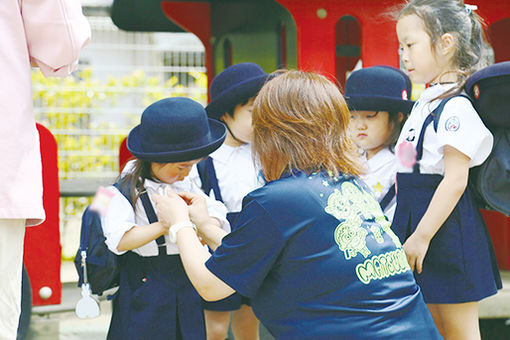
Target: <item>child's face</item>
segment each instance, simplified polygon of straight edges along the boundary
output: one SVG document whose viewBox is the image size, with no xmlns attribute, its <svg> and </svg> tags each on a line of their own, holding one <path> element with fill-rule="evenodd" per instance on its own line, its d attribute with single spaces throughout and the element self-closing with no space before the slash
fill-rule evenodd
<svg viewBox="0 0 510 340">
<path fill-rule="evenodd" d="M 409 76 L 412 81 L 416 83 L 432 83 L 439 82 L 439 78 L 449 67 L 449 59 L 441 53 L 434 53 L 435 50 L 429 35 L 426 31 L 423 20 L 414 14 L 411 14 L 400 18 L 397 23 L 396 28 L 402 60 L 407 70 Z M 448 81 L 442 78 L 441 81 Z"/>
<path fill-rule="evenodd" d="M 252 98 L 244 105 L 237 105 L 234 110 L 233 116 L 226 114 L 222 117 L 224 122 L 228 125 L 230 129 L 237 139 L 243 142 L 248 143 L 252 141 L 253 134 L 252 119 L 252 112 L 253 108 L 254 98 Z"/>
<path fill-rule="evenodd" d="M 392 127 L 389 120 L 389 113 L 385 111 L 351 111 L 351 118 L 349 126 L 350 133 L 356 144 L 361 148 L 365 150 L 367 159 L 369 159 L 382 149 L 383 149 L 392 132 Z"/>
<path fill-rule="evenodd" d="M 151 163 L 151 168 L 153 176 L 163 182 L 168 184 L 172 184 L 176 182 L 181 181 L 188 176 L 192 166 L 200 161 L 199 159 L 185 162 L 173 163 Z"/>
</svg>

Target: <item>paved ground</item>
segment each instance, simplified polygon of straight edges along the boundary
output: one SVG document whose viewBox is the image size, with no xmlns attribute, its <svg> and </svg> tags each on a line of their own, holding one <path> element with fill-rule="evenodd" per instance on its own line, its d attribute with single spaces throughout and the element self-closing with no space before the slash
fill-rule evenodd
<svg viewBox="0 0 510 340">
<path fill-rule="evenodd" d="M 34 307 L 29 331 L 27 335 L 28 340 L 76 340 L 80 339 L 95 340 L 105 340 L 111 315 L 110 301 L 100 301 L 101 314 L 98 318 L 90 319 L 80 319 L 75 315 L 74 310 L 75 305 L 81 296 L 79 290 L 74 282 L 63 283 L 62 300 L 62 304 L 58 306 L 44 307 Z"/>
<path fill-rule="evenodd" d="M 79 319 L 74 313 L 76 302 L 81 298 L 80 291 L 76 284 L 77 277 L 72 262 L 64 262 L 62 266 L 62 279 L 63 283 L 62 304 L 57 306 L 34 307 L 29 331 L 25 340 L 105 340 L 111 316 L 110 301 L 100 300 L 101 315 L 94 319 Z M 480 307 L 480 313 L 482 325 L 482 333 L 485 334 L 484 340 L 510 340 L 510 272 L 505 270 L 502 274 L 505 288 L 496 295 L 481 302 Z M 262 327 L 261 332 L 261 340 L 270 340 L 274 338 Z"/>
</svg>

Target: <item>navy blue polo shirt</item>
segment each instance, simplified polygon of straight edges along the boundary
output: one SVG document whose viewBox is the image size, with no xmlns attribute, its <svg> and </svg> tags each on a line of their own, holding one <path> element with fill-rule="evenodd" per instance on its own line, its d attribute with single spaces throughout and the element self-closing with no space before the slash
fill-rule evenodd
<svg viewBox="0 0 510 340">
<path fill-rule="evenodd" d="M 267 329 L 278 339 L 410 339 L 415 338 L 442 339 L 436 329 L 408 264 L 400 242 L 393 232 L 378 203 L 361 180 L 350 177 L 332 177 L 325 173 L 307 174 L 298 172 L 267 184 L 247 195 L 243 201 L 243 208 L 232 233 L 228 234 L 206 264 L 212 272 L 241 294 L 250 298 L 254 312 Z"/>
</svg>

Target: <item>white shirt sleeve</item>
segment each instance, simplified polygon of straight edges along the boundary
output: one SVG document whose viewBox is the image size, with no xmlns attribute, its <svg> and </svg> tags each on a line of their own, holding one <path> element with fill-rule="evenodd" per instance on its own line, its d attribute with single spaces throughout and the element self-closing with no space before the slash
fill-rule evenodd
<svg viewBox="0 0 510 340">
<path fill-rule="evenodd" d="M 110 191 L 115 194 L 111 199 L 109 203 L 104 216 L 102 216 L 101 221 L 104 234 L 106 238 L 105 243 L 112 252 L 118 255 L 126 254 L 126 251 L 118 251 L 117 248 L 120 241 L 126 232 L 133 228 L 136 224 L 135 215 L 133 208 L 129 202 L 117 188 L 112 186 L 107 188 Z"/>
<path fill-rule="evenodd" d="M 468 99 L 461 97 L 456 97 L 447 102 L 444 108 L 438 123 L 437 133 L 438 141 L 438 152 L 445 154 L 443 149 L 445 145 L 450 145 L 470 158 L 470 167 L 477 166 L 484 162 L 491 152 L 493 143 L 493 137 L 489 130 L 485 127 L 478 114 Z"/>
</svg>

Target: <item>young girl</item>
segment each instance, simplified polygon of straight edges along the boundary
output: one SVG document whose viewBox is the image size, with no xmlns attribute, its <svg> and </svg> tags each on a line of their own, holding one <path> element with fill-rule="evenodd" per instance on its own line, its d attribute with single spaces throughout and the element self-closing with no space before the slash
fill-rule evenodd
<svg viewBox="0 0 510 340">
<path fill-rule="evenodd" d="M 409 99 L 411 94 L 411 83 L 407 75 L 395 68 L 388 66 L 376 66 L 358 70 L 352 73 L 347 80 L 345 88 L 345 98 L 351 112 L 350 131 L 356 143 L 363 151 L 367 167 L 367 173 L 361 177 L 372 190 L 375 196 L 388 219 L 392 220 L 396 206 L 395 191 L 395 178 L 397 170 L 396 156 L 393 149 L 404 122 L 414 103 Z"/>
<path fill-rule="evenodd" d="M 206 108 L 207 113 L 210 118 L 222 121 L 227 129 L 227 134 L 224 144 L 198 165 L 200 171 L 201 185 L 207 194 L 224 203 L 228 211 L 227 217 L 232 225 L 241 209 L 244 196 L 253 190 L 261 186 L 258 176 L 258 170 L 253 159 L 251 147 L 251 141 L 253 133 L 252 122 L 252 111 L 254 99 L 269 75 L 256 63 L 240 63 L 228 67 L 217 75 L 213 80 L 210 87 L 211 101 Z M 248 299 L 236 293 L 222 301 L 210 302 L 204 302 L 207 340 L 224 340 L 227 336 L 230 321 L 232 318 L 232 330 L 236 340 L 259 340 L 259 322 L 253 313 Z M 192 171 L 191 178 L 196 176 Z"/>
<path fill-rule="evenodd" d="M 397 143 L 397 153 L 399 160 L 399 172 L 397 176 L 397 207 L 392 227 L 403 243 L 411 269 L 416 269 L 416 277 L 437 326 L 446 339 L 479 339 L 478 314 L 478 301 L 496 293 L 501 284 L 490 239 L 468 184 L 469 168 L 481 164 L 490 153 L 493 141 L 491 135 L 468 100 L 462 97 L 452 98 L 444 107 L 435 132 L 432 122 L 435 118 L 431 114 L 443 98 L 460 92 L 466 77 L 479 66 L 482 42 L 482 28 L 478 16 L 460 0 L 413 0 L 406 4 L 399 15 L 396 27 L 403 62 L 413 82 L 430 84 L 417 102 L 403 128 Z"/>
<path fill-rule="evenodd" d="M 119 255 L 120 285 L 113 302 L 113 314 L 107 339 L 206 339 L 201 299 L 190 283 L 184 271 L 176 244 L 169 241 L 168 234 L 169 225 L 157 219 L 152 208 L 151 198 L 154 193 L 163 193 L 167 187 L 201 193 L 200 188 L 192 186 L 190 181 L 185 180 L 192 166 L 220 146 L 224 140 L 226 131 L 221 123 L 208 119 L 202 105 L 190 99 L 175 97 L 157 101 L 146 108 L 141 117 L 141 123 L 130 132 L 127 139 L 127 148 L 137 159 L 126 165 L 121 183 L 124 192 L 130 192 L 130 201 L 115 187 L 108 188 L 112 196 L 102 220 L 107 245 L 111 251 Z M 209 200 L 209 208 L 213 217 L 209 222 L 229 230 L 229 225 L 225 218 L 226 208 L 219 202 Z"/>
<path fill-rule="evenodd" d="M 231 294 L 234 290 L 250 298 L 256 315 L 276 339 L 306 340 L 311 339 L 440 339 L 408 264 L 403 250 L 377 202 L 357 175 L 361 169 L 355 147 L 347 134 L 349 110 L 337 86 L 322 75 L 298 71 L 289 71 L 275 77 L 263 86 L 255 101 L 253 113 L 254 139 L 254 153 L 258 155 L 268 183 L 248 194 L 231 233 L 227 235 L 218 228 L 201 222 L 197 223 L 199 233 L 215 250 L 212 256 L 202 248 L 189 219 L 207 221 L 207 210 L 199 208 L 201 199 L 191 194 L 155 196 L 158 215 L 170 225 L 170 236 L 176 237 L 186 271 L 197 291 L 206 299 L 217 299 Z"/>
</svg>

